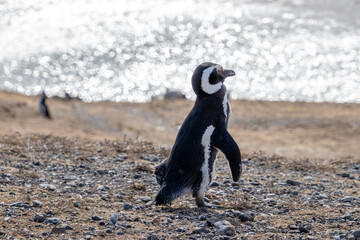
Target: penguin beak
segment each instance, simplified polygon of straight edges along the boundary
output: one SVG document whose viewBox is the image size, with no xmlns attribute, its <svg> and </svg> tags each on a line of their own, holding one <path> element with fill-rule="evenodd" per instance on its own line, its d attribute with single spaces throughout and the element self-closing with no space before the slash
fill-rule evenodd
<svg viewBox="0 0 360 240">
<path fill-rule="evenodd" d="M 228 77 L 234 76 L 235 74 L 236 73 L 232 70 L 223 70 L 223 73 L 222 71 L 221 75 L 224 79 Z"/>
</svg>

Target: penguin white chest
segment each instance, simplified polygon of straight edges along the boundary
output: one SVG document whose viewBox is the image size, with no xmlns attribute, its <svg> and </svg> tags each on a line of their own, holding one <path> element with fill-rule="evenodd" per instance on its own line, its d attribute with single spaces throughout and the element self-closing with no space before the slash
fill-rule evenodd
<svg viewBox="0 0 360 240">
<path fill-rule="evenodd" d="M 202 181 L 200 187 L 200 191 L 201 195 L 205 195 L 205 192 L 207 188 L 210 183 L 209 168 L 209 161 L 211 153 L 211 137 L 215 129 L 215 127 L 211 125 L 206 128 L 206 129 L 202 137 L 202 139 L 201 143 L 203 147 L 204 151 L 204 160 L 203 164 L 201 168 L 202 176 Z"/>
</svg>

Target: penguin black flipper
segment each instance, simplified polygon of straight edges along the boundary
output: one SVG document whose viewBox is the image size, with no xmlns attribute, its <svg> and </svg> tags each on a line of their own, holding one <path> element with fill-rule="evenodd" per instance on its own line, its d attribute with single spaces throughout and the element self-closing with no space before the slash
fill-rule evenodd
<svg viewBox="0 0 360 240">
<path fill-rule="evenodd" d="M 215 132 L 212 139 L 213 146 L 215 147 L 224 153 L 227 160 L 228 160 L 232 174 L 233 179 L 236 183 L 238 181 L 242 171 L 242 166 L 240 149 L 235 141 L 226 129 L 225 124 L 221 124 L 219 128 Z"/>
</svg>

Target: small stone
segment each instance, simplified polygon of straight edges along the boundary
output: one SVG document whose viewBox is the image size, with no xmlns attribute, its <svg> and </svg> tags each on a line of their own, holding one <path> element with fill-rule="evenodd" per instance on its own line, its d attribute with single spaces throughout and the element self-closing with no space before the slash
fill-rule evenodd
<svg viewBox="0 0 360 240">
<path fill-rule="evenodd" d="M 211 187 L 215 187 L 219 186 L 219 183 L 215 181 L 211 183 L 210 186 Z"/>
<path fill-rule="evenodd" d="M 41 208 L 43 205 L 43 203 L 37 200 L 33 200 L 33 207 L 37 207 Z"/>
<path fill-rule="evenodd" d="M 66 229 L 67 230 L 73 230 L 73 227 L 72 227 L 67 224 L 63 224 L 59 227 Z"/>
<path fill-rule="evenodd" d="M 158 216 L 154 218 L 154 220 L 153 218 L 151 222 L 155 225 L 160 225 L 161 221 L 161 218 Z"/>
<path fill-rule="evenodd" d="M 117 235 L 124 235 L 124 232 L 120 232 L 122 231 L 118 232 L 117 231 Z"/>
<path fill-rule="evenodd" d="M 300 233 L 309 233 L 309 230 L 306 228 L 302 226 L 300 226 L 299 229 Z"/>
<path fill-rule="evenodd" d="M 99 225 L 102 226 L 103 226 L 107 223 L 105 221 L 101 220 L 100 222 L 99 220 Z"/>
<path fill-rule="evenodd" d="M 141 200 L 146 203 L 151 201 L 152 199 L 151 198 L 147 196 L 142 196 L 144 197 L 140 197 Z"/>
<path fill-rule="evenodd" d="M 216 225 L 217 230 L 220 235 L 234 236 L 235 234 L 235 227 L 227 221 L 225 220 L 221 221 L 219 221 L 214 223 L 215 227 Z"/>
<path fill-rule="evenodd" d="M 57 218 L 48 218 L 43 222 L 46 224 L 50 223 L 51 224 L 55 224 L 55 225 L 59 223 L 61 221 Z"/>
<path fill-rule="evenodd" d="M 40 213 L 36 214 L 34 218 L 34 222 L 44 222 L 46 220 L 46 216 L 43 214 L 38 214 Z"/>
<path fill-rule="evenodd" d="M 140 174 L 136 174 L 132 177 L 135 179 L 138 179 L 142 177 L 142 175 Z"/>
<path fill-rule="evenodd" d="M 350 174 L 348 173 L 342 173 L 341 176 L 345 178 L 350 178 Z"/>
<path fill-rule="evenodd" d="M 286 184 L 293 186 L 299 186 L 302 184 L 299 182 L 294 180 L 288 179 L 287 181 L 286 179 Z"/>
<path fill-rule="evenodd" d="M 51 234 L 61 234 L 66 233 L 66 229 L 64 228 L 59 227 L 61 228 L 59 228 L 55 227 L 51 230 Z"/>
<path fill-rule="evenodd" d="M 100 175 L 103 175 L 108 174 L 108 170 L 103 170 L 99 169 L 98 171 L 97 169 L 97 173 Z"/>
<path fill-rule="evenodd" d="M 211 227 L 214 226 L 215 223 L 219 221 L 219 219 L 213 218 L 208 218 L 207 220 L 206 218 L 207 224 L 207 225 Z"/>
<path fill-rule="evenodd" d="M 294 224 L 292 224 L 288 226 L 289 229 L 294 230 L 298 229 L 298 227 Z"/>
<path fill-rule="evenodd" d="M 147 237 L 147 240 L 159 240 L 159 237 L 156 235 L 151 235 Z"/>
<path fill-rule="evenodd" d="M 196 227 L 193 231 L 192 233 L 195 234 L 208 233 L 211 231 L 203 227 Z"/>
<path fill-rule="evenodd" d="M 248 212 L 243 212 L 245 213 L 238 211 L 233 211 L 234 215 L 240 219 L 242 221 L 254 221 L 255 215 L 254 213 Z"/>
<path fill-rule="evenodd" d="M 206 216 L 202 215 L 200 215 L 199 218 L 199 220 L 203 221 L 206 220 Z"/>
<path fill-rule="evenodd" d="M 342 219 L 352 221 L 352 218 L 349 213 L 347 213 L 343 215 L 342 218 Z"/>
<path fill-rule="evenodd" d="M 1 230 L 0 231 L 0 236 L 3 236 L 7 233 L 5 231 Z"/>
<path fill-rule="evenodd" d="M 106 233 L 110 234 L 111 232 L 112 234 L 112 230 L 108 228 L 107 230 L 106 228 Z"/>
<path fill-rule="evenodd" d="M 129 204 L 130 203 L 125 203 L 123 208 L 125 209 L 123 210 L 128 210 L 133 208 L 133 205 Z"/>
<path fill-rule="evenodd" d="M 114 215 L 113 213 L 110 219 L 113 224 L 117 224 L 116 223 L 118 220 L 118 216 L 115 212 Z"/>
<path fill-rule="evenodd" d="M 144 156 L 141 156 L 141 160 L 142 159 L 152 162 L 159 162 L 160 160 L 155 156 L 154 155 L 146 156 L 142 155 Z"/>
<path fill-rule="evenodd" d="M 91 239 L 91 235 L 85 235 L 84 238 L 87 239 Z"/>
<path fill-rule="evenodd" d="M 40 235 L 44 236 L 44 237 L 49 235 L 48 232 L 44 232 Z"/>
<path fill-rule="evenodd" d="M 74 207 L 79 208 L 80 208 L 80 204 L 78 202 L 74 202 Z"/>
<path fill-rule="evenodd" d="M 92 220 L 97 221 L 103 220 L 102 219 L 102 218 L 96 215 L 93 215 L 92 218 Z"/>
<path fill-rule="evenodd" d="M 56 186 L 51 184 L 45 183 L 41 184 L 40 183 L 40 187 L 53 191 L 56 190 Z"/>
<path fill-rule="evenodd" d="M 334 240 L 340 240 L 340 236 L 334 236 Z"/>
</svg>

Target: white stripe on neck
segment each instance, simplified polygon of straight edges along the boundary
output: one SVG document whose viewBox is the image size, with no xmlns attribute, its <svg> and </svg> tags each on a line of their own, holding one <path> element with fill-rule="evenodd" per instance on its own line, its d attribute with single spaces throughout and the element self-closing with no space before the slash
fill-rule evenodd
<svg viewBox="0 0 360 240">
<path fill-rule="evenodd" d="M 212 72 L 216 67 L 217 66 L 212 66 L 204 70 L 201 79 L 201 87 L 203 91 L 209 94 L 212 94 L 220 90 L 222 86 L 222 83 L 220 82 L 216 84 L 211 84 L 209 80 L 209 78 Z"/>
</svg>

